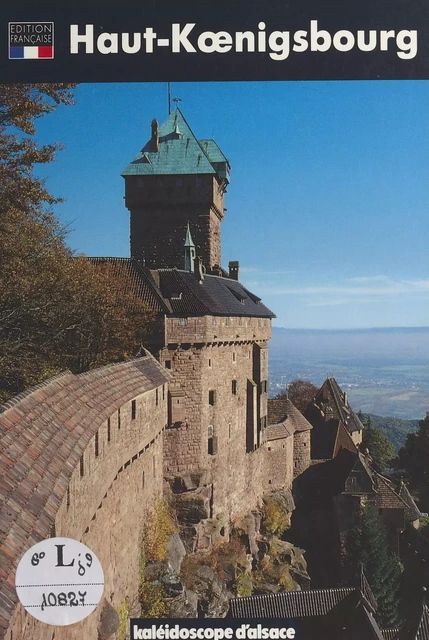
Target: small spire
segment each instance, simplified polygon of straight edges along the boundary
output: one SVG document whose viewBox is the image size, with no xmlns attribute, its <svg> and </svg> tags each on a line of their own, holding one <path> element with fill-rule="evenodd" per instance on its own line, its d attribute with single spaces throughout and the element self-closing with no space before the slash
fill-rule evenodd
<svg viewBox="0 0 429 640">
<path fill-rule="evenodd" d="M 196 253 L 195 245 L 192 238 L 190 230 L 189 222 L 188 220 L 184 245 L 185 249 L 185 270 L 192 272 L 194 272 Z"/>
<path fill-rule="evenodd" d="M 188 220 L 187 227 L 185 241 L 184 247 L 195 247 L 191 234 L 190 229 L 189 222 Z"/>
</svg>

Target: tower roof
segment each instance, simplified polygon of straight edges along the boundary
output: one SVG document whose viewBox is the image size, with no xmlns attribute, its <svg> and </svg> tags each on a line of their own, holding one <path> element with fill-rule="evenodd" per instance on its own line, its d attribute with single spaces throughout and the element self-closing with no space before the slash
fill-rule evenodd
<svg viewBox="0 0 429 640">
<path fill-rule="evenodd" d="M 124 170 L 121 175 L 126 176 L 137 175 L 141 176 L 148 175 L 213 175 L 222 180 L 229 181 L 229 163 L 214 140 L 198 140 L 192 131 L 179 108 L 176 107 L 157 131 L 159 136 L 154 144 L 154 134 L 139 153 Z"/>
<path fill-rule="evenodd" d="M 191 235 L 189 224 L 189 222 L 188 221 L 186 233 L 184 246 L 187 247 L 195 247 L 195 245 Z"/>
<path fill-rule="evenodd" d="M 320 388 L 315 397 L 314 402 L 308 406 L 304 414 L 314 426 L 318 426 L 315 422 L 325 423 L 325 415 L 330 415 L 332 419 L 335 419 L 341 422 L 350 434 L 356 431 L 361 431 L 364 427 L 348 402 L 347 395 L 341 389 L 336 380 L 333 376 L 329 376 Z"/>
</svg>

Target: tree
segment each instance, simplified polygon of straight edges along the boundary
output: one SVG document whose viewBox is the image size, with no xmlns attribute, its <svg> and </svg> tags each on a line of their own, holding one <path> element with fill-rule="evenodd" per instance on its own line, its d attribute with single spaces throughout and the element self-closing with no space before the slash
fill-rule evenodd
<svg viewBox="0 0 429 640">
<path fill-rule="evenodd" d="M 406 476 L 409 482 L 410 489 L 417 492 L 420 504 L 420 508 L 425 511 L 429 511 L 429 467 L 428 463 L 429 457 L 429 413 L 427 413 L 425 418 L 419 422 L 419 427 L 417 432 L 408 434 L 405 445 L 399 452 L 399 457 L 400 465 L 405 471 Z"/>
<path fill-rule="evenodd" d="M 51 363 L 41 358 L 34 358 L 34 351 L 42 349 L 45 342 L 42 329 L 45 322 L 44 313 L 52 304 L 50 297 L 53 283 L 60 271 L 60 267 L 71 255 L 65 244 L 64 233 L 52 210 L 52 206 L 59 201 L 49 193 L 43 180 L 35 176 L 34 170 L 37 165 L 50 163 L 60 145 L 52 144 L 39 146 L 32 136 L 35 132 L 37 119 L 51 112 L 60 104 L 72 104 L 72 84 L 16 84 L 12 85 L 0 85 L 0 188 L 2 195 L 0 203 L 0 327 L 0 351 L 1 391 L 5 394 L 21 390 L 25 385 L 36 381 L 50 372 Z"/>
<path fill-rule="evenodd" d="M 72 84 L 20 84 L 16 85 L 0 85 L 0 187 L 2 195 L 0 209 L 0 402 L 17 392 L 65 368 L 81 371 L 97 365 L 135 355 L 148 326 L 146 308 L 136 295 L 126 273 L 107 265 L 97 267 L 87 260 L 76 258 L 66 244 L 66 233 L 53 213 L 53 206 L 60 201 L 49 193 L 43 180 L 35 175 L 35 167 L 51 162 L 61 145 L 57 143 L 39 146 L 33 138 L 38 118 L 50 113 L 59 105 L 73 103 Z"/>
<path fill-rule="evenodd" d="M 386 531 L 379 518 L 376 508 L 368 502 L 360 514 L 359 523 L 350 531 L 346 545 L 346 565 L 356 579 L 362 568 L 378 603 L 377 616 L 382 626 L 393 626 L 400 623 L 399 606 L 400 608 L 399 593 L 403 567 L 397 556 L 390 551 Z"/>
<path fill-rule="evenodd" d="M 376 471 L 382 473 L 391 467 L 392 462 L 395 458 L 395 451 L 393 445 L 380 429 L 377 429 L 372 426 L 372 422 L 370 416 L 365 416 L 361 413 L 359 417 L 364 426 L 363 437 L 361 446 L 361 450 L 364 451 L 368 449 L 372 459 L 372 464 Z"/>
<path fill-rule="evenodd" d="M 291 382 L 284 391 L 277 394 L 276 399 L 288 397 L 299 411 L 304 412 L 308 405 L 314 398 L 319 389 L 316 386 L 310 382 L 302 379 L 298 379 Z"/>
</svg>

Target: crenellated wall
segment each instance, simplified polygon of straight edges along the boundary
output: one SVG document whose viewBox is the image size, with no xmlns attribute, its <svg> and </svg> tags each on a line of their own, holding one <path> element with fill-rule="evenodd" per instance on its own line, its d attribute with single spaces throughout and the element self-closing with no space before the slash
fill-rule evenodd
<svg viewBox="0 0 429 640">
<path fill-rule="evenodd" d="M 146 513 L 163 490 L 163 478 L 195 474 L 206 479 L 207 518 L 216 518 L 225 523 L 233 521 L 261 505 L 264 492 L 289 487 L 292 479 L 309 465 L 309 425 L 294 407 L 289 407 L 287 422 L 267 427 L 267 391 L 268 353 L 264 340 L 249 342 L 238 340 L 163 350 L 160 354 L 162 365 L 149 355 L 132 361 L 102 368 L 77 376 L 68 372 L 14 399 L 0 412 L 0 464 L 5 482 L 1 482 L 0 533 L 0 637 L 9 640 L 52 640 L 53 630 L 27 615 L 18 602 L 14 586 L 14 575 L 19 558 L 33 544 L 54 535 L 80 540 L 94 551 L 105 570 L 105 591 L 100 605 L 90 617 L 74 626 L 55 629 L 55 640 L 78 640 L 98 637 L 101 609 L 111 606 L 118 611 L 125 597 L 131 606 L 137 604 L 141 533 Z"/>
<path fill-rule="evenodd" d="M 8 525 L 0 540 L 2 557 L 0 595 L 0 637 L 9 640 L 52 640 L 53 628 L 39 622 L 27 614 L 18 602 L 13 586 L 15 570 L 20 557 L 32 544 L 54 535 L 73 538 L 81 541 L 92 549 L 102 564 L 105 574 L 105 588 L 103 598 L 95 613 L 76 625 L 55 628 L 55 640 L 74 640 L 84 638 L 97 638 L 101 609 L 106 601 L 117 610 L 125 596 L 131 603 L 137 599 L 140 540 L 145 514 L 157 496 L 162 494 L 163 478 L 163 434 L 167 417 L 167 389 L 168 375 L 152 357 L 148 356 L 127 363 L 106 367 L 78 376 L 67 373 L 13 401 L 0 416 L 0 435 L 3 464 L 8 464 L 8 482 L 1 484 L 3 504 L 0 516 Z M 39 505 L 38 513 L 33 505 Z"/>
</svg>

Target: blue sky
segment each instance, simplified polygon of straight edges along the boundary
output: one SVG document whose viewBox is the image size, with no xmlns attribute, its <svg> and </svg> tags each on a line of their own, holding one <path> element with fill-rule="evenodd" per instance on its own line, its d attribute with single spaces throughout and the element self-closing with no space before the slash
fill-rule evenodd
<svg viewBox="0 0 429 640">
<path fill-rule="evenodd" d="M 227 211 L 222 227 L 222 263 L 226 267 L 229 260 L 240 260 L 242 282 L 263 297 L 264 302 L 277 314 L 276 325 L 291 328 L 351 328 L 428 325 L 429 311 L 428 229 L 429 222 L 429 82 L 352 82 L 204 83 L 173 83 L 172 96 L 181 98 L 180 107 L 197 138 L 214 137 L 232 165 L 231 181 L 226 198 Z M 160 123 L 167 117 L 167 88 L 165 84 L 82 84 L 76 91 L 77 105 L 63 108 L 38 122 L 38 137 L 41 142 L 61 141 L 65 147 L 53 164 L 41 171 L 53 193 L 66 199 L 55 212 L 70 227 L 69 244 L 77 251 L 92 255 L 129 256 L 129 218 L 124 203 L 124 184 L 120 173 L 150 137 L 150 122 L 155 116 Z"/>
</svg>

